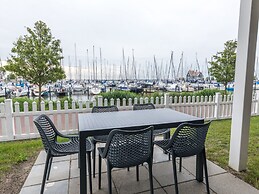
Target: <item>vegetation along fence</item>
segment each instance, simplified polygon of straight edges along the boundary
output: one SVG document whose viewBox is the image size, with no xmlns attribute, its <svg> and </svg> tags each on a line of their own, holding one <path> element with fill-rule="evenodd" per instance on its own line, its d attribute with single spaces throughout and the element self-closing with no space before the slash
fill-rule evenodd
<svg viewBox="0 0 259 194">
<path fill-rule="evenodd" d="M 173 97 L 166 94 L 160 98 L 159 97 L 153 98 L 137 98 L 125 100 L 113 99 L 110 100 L 104 99 L 101 95 L 91 102 L 89 101 L 82 102 L 82 101 L 75 102 L 75 101 L 70 102 L 64 101 L 62 105 L 60 101 L 54 102 L 48 102 L 47 107 L 44 101 L 41 104 L 41 111 L 38 111 L 37 103 L 33 101 L 31 105 L 27 102 L 25 102 L 21 105 L 18 101 L 13 104 L 12 99 L 6 99 L 4 102 L 0 103 L 0 141 L 7 141 L 19 139 L 26 139 L 39 137 L 37 130 L 33 123 L 33 119 L 43 113 L 48 115 L 54 122 L 58 129 L 65 133 L 77 132 L 78 127 L 78 123 L 77 121 L 78 113 L 91 113 L 91 107 L 96 105 L 100 106 L 115 105 L 122 111 L 132 110 L 132 105 L 139 103 L 141 104 L 150 102 L 155 104 L 156 108 L 170 108 L 191 115 L 207 119 L 222 119 L 231 117 L 232 113 L 233 96 L 231 95 L 223 96 L 219 93 L 213 96 L 203 96 Z M 255 94 L 253 97 L 251 115 L 259 115 L 259 102 L 258 98 Z"/>
</svg>

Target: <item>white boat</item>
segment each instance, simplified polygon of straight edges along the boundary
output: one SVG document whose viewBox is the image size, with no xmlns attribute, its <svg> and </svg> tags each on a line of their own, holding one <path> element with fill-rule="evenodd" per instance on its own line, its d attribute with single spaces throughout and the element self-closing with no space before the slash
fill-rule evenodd
<svg viewBox="0 0 259 194">
<path fill-rule="evenodd" d="M 21 90 L 16 92 L 16 95 L 17 97 L 28 96 L 28 88 L 25 88 Z"/>
<path fill-rule="evenodd" d="M 121 82 L 123 83 L 120 83 L 117 87 L 118 90 L 125 91 L 130 91 L 130 90 L 127 83 L 125 82 Z"/>
<path fill-rule="evenodd" d="M 97 95 L 101 93 L 101 88 L 97 85 L 93 85 L 91 89 L 90 88 L 90 93 L 94 95 Z"/>
<path fill-rule="evenodd" d="M 174 83 L 170 83 L 166 85 L 165 88 L 166 90 L 170 92 L 173 91 L 180 91 L 181 89 L 181 88 L 178 84 Z"/>
<path fill-rule="evenodd" d="M 74 84 L 73 87 L 73 91 L 76 92 L 82 92 L 84 89 L 83 85 L 79 84 Z"/>
<path fill-rule="evenodd" d="M 1 89 L 3 90 L 0 90 L 0 97 L 5 97 L 7 91 L 7 89 L 5 93 L 5 89 Z"/>
</svg>

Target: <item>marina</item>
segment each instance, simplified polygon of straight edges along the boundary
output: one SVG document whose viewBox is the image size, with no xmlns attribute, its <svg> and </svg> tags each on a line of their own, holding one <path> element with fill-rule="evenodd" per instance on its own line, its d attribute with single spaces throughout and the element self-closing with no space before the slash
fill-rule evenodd
<svg viewBox="0 0 259 194">
<path fill-rule="evenodd" d="M 91 100 L 95 95 L 99 95 L 101 93 L 116 91 L 126 91 L 133 92 L 139 94 L 150 94 L 156 92 L 160 93 L 169 92 L 178 92 L 176 93 L 187 92 L 192 93 L 196 91 L 200 91 L 206 89 L 215 89 L 219 90 L 224 91 L 225 89 L 224 85 L 216 82 L 198 82 L 194 83 L 188 82 L 183 82 L 161 81 L 158 82 L 154 80 L 136 80 L 122 81 L 118 80 L 100 81 L 90 82 L 89 80 L 79 81 L 68 80 L 66 81 L 61 81 L 54 83 L 50 83 L 42 87 L 41 97 L 47 100 L 55 100 L 67 96 L 77 101 L 80 100 Z M 31 85 L 27 82 L 24 84 L 23 82 L 19 82 L 20 84 L 13 82 L 0 82 L 0 97 L 9 98 L 20 97 L 24 97 L 35 98 L 39 97 L 39 90 L 37 86 Z M 229 83 L 226 90 L 229 92 L 234 92 L 234 83 Z M 259 90 L 259 82 L 254 81 L 254 90 Z"/>
</svg>

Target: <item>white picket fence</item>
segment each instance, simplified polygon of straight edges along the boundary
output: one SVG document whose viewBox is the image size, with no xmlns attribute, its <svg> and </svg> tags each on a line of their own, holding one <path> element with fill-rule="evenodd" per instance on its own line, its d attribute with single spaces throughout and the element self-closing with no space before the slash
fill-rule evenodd
<svg viewBox="0 0 259 194">
<path fill-rule="evenodd" d="M 41 111 L 37 111 L 37 106 L 36 102 L 32 102 L 32 111 L 29 111 L 28 102 L 23 102 L 24 110 L 20 112 L 20 105 L 18 102 L 14 103 L 14 111 L 13 108 L 13 103 L 11 99 L 7 99 L 5 102 L 0 104 L 0 141 L 6 141 L 39 137 L 38 131 L 37 130 L 33 123 L 33 119 L 43 113 L 48 115 L 54 122 L 58 129 L 65 133 L 77 132 L 78 126 L 78 113 L 91 113 L 90 101 L 78 101 L 78 109 L 74 100 L 72 103 L 72 108 L 68 109 L 68 102 L 64 101 L 64 109 L 61 109 L 61 105 L 60 101 L 57 101 L 57 107 L 55 111 L 53 108 L 53 102 L 49 102 L 48 110 L 45 110 L 45 105 L 43 101 L 41 104 Z M 160 98 L 137 98 L 127 100 L 123 99 L 121 103 L 120 99 L 112 99 L 109 101 L 99 96 L 97 100 L 93 100 L 93 106 L 100 106 L 115 105 L 122 111 L 132 110 L 132 105 L 135 104 L 151 103 L 155 104 L 156 108 L 170 108 L 180 112 L 199 117 L 204 118 L 207 120 L 231 118 L 232 112 L 233 96 L 222 96 L 219 92 L 215 96 L 179 97 L 173 98 L 167 94 Z M 259 101 L 256 95 L 253 95 L 251 115 L 259 115 Z"/>
</svg>

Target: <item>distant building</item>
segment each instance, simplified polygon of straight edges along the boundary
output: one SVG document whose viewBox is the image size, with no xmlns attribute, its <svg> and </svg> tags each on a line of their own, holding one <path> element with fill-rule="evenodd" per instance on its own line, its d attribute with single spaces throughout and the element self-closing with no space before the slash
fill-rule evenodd
<svg viewBox="0 0 259 194">
<path fill-rule="evenodd" d="M 204 80 L 204 76 L 203 76 L 202 72 L 200 72 L 196 70 L 189 70 L 187 73 L 186 77 L 186 81 L 189 82 L 194 83 L 198 81 L 202 81 Z"/>
</svg>

